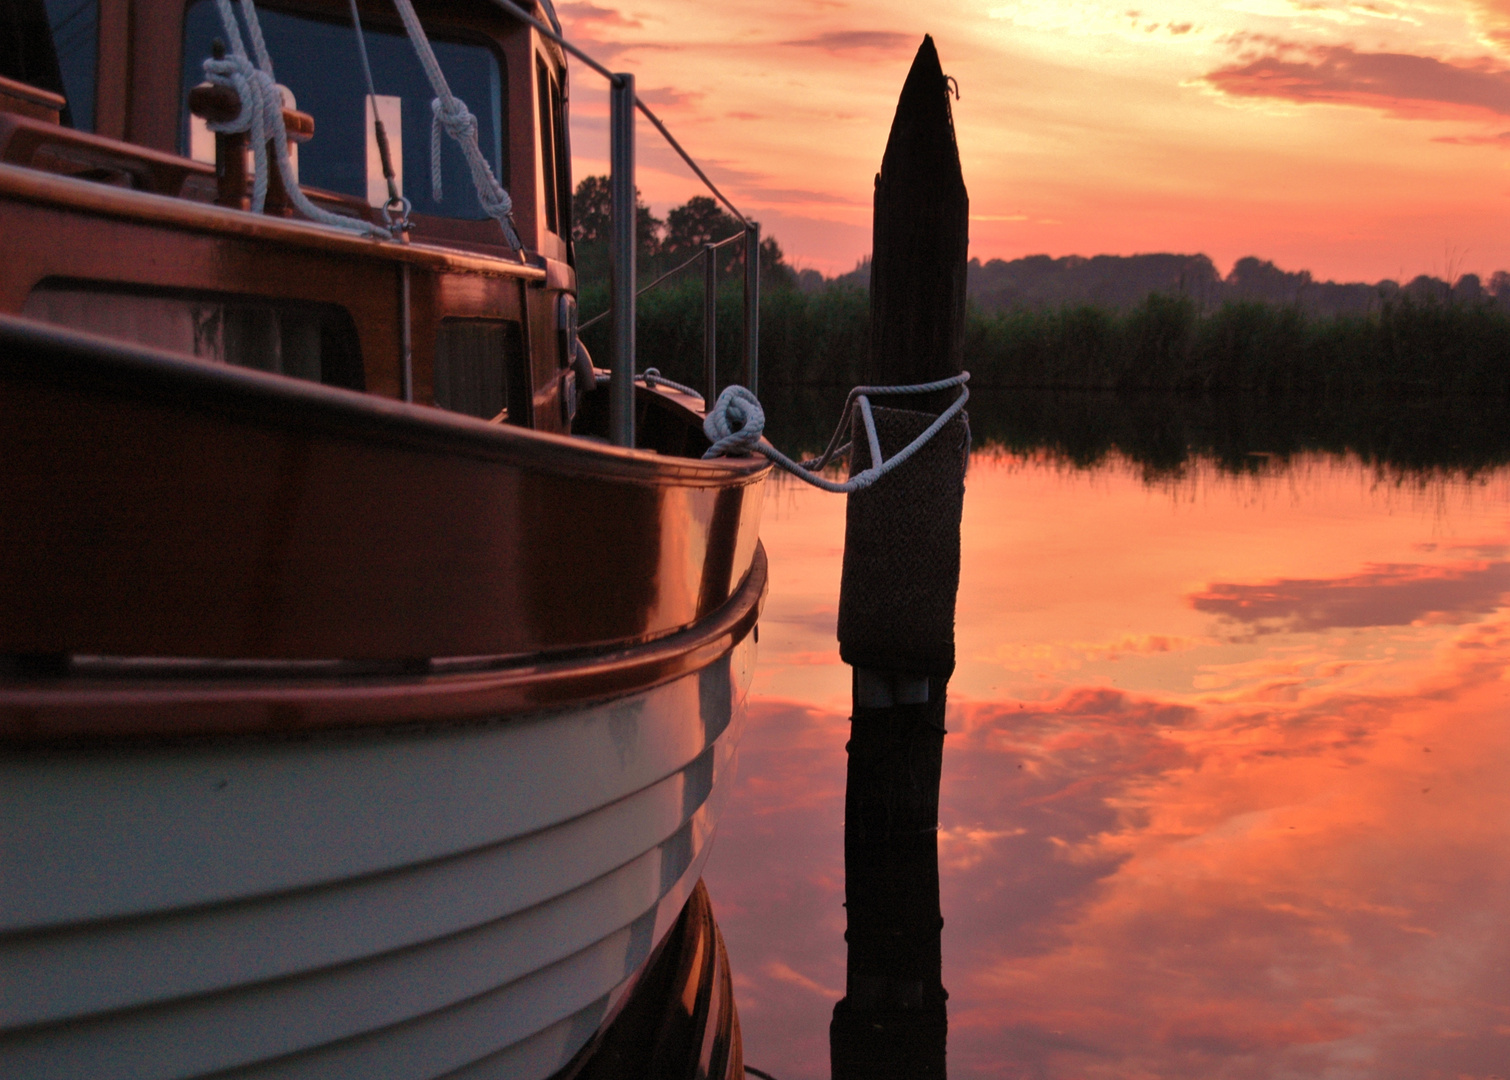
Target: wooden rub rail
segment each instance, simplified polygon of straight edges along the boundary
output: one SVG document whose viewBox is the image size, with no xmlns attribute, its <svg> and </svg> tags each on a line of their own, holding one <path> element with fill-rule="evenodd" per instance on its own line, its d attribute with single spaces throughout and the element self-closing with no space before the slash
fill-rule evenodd
<svg viewBox="0 0 1510 1080">
<path fill-rule="evenodd" d="M 472 721 L 581 705 L 640 692 L 702 668 L 725 655 L 755 629 L 767 586 L 767 562 L 759 548 L 750 572 L 735 595 L 714 616 L 693 627 L 650 643 L 587 656 L 527 658 L 446 674 L 444 662 L 417 665 L 412 674 L 359 678 L 344 677 L 174 678 L 169 666 L 141 662 L 134 676 L 90 677 L 91 664 L 79 664 L 82 676 L 69 675 L 66 667 L 51 676 L 16 671 L 0 676 L 0 747 L 82 740 L 288 734 L 326 729 Z"/>
</svg>

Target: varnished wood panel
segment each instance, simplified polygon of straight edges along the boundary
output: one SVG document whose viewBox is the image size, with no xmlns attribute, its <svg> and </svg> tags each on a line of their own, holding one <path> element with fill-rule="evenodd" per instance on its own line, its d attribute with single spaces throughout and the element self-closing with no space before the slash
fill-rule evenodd
<svg viewBox="0 0 1510 1080">
<path fill-rule="evenodd" d="M 50 208 L 15 203 L 6 207 L 9 251 L 0 301 L 6 311 L 18 313 L 32 287 L 49 278 L 184 290 L 252 295 L 341 305 L 356 322 L 370 392 L 399 396 L 396 266 L 375 260 L 342 260 L 327 253 L 263 241 L 183 232 L 171 232 L 127 221 L 100 221 Z"/>
<path fill-rule="evenodd" d="M 127 136 L 127 113 L 130 101 L 129 26 L 132 0 L 99 0 L 99 12 L 95 110 L 95 133 L 112 138 L 123 139 Z"/>
<path fill-rule="evenodd" d="M 412 659 L 626 645 L 686 627 L 725 600 L 750 569 L 766 464 L 673 458 L 559 438 L 283 378 L 128 348 L 18 320 L 0 319 L 0 460 L 0 653 L 223 657 Z"/>
</svg>

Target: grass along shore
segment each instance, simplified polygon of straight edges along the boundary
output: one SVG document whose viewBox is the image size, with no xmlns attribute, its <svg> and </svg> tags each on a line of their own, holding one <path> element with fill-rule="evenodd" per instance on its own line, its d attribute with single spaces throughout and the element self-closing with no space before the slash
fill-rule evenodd
<svg viewBox="0 0 1510 1080">
<path fill-rule="evenodd" d="M 1159 391 L 1193 394 L 1249 393 L 1286 395 L 1427 394 L 1510 396 L 1510 312 L 1492 303 L 1419 300 L 1402 294 L 1367 314 L 1325 316 L 1259 302 L 1230 302 L 1205 311 L 1188 298 L 1155 294 L 1125 313 L 1091 306 L 987 312 L 973 309 L 967 315 L 966 362 L 974 387 L 1062 390 Z M 777 287 L 762 294 L 761 386 L 851 386 L 859 382 L 869 334 L 868 297 L 863 289 L 838 284 L 813 292 Z M 702 384 L 702 288 L 700 275 L 690 275 L 640 297 L 638 327 L 640 367 L 656 366 L 670 378 Z M 720 384 L 738 379 L 743 310 L 739 281 L 727 279 L 719 297 Z M 608 364 L 608 328 L 606 319 L 584 332 L 584 340 L 600 364 Z M 607 308 L 607 287 L 591 284 L 582 290 L 581 308 L 587 318 Z"/>
</svg>

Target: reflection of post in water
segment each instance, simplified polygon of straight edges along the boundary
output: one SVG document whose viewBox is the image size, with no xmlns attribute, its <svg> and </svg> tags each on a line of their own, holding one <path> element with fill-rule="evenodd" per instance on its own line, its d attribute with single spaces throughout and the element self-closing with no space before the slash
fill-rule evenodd
<svg viewBox="0 0 1510 1080">
<path fill-rule="evenodd" d="M 845 997 L 836 1005 L 830 1032 L 833 1077 L 944 1077 L 947 995 L 941 980 L 937 823 L 947 681 L 954 665 L 953 619 L 959 568 L 959 533 L 969 429 L 962 414 L 907 463 L 872 487 L 849 496 L 838 631 L 842 658 L 853 667 L 853 708 L 846 797 L 845 850 L 848 960 Z M 968 206 L 953 131 L 947 85 L 931 38 L 924 38 L 904 86 L 876 185 L 871 287 L 872 345 L 868 384 L 923 383 L 959 373 L 963 347 Z M 874 408 L 883 457 L 895 453 L 923 431 L 956 395 L 954 389 L 898 400 L 909 408 Z M 866 437 L 857 417 L 851 473 L 871 465 Z"/>
</svg>

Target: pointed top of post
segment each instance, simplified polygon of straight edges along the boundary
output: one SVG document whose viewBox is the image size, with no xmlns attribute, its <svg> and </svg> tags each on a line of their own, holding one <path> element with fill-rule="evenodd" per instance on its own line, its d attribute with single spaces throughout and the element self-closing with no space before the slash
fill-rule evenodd
<svg viewBox="0 0 1510 1080">
<path fill-rule="evenodd" d="M 931 34 L 924 36 L 901 92 L 882 162 L 881 177 L 888 181 L 906 182 L 925 175 L 935 180 L 964 187 L 953 125 L 948 86 Z"/>
</svg>

